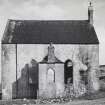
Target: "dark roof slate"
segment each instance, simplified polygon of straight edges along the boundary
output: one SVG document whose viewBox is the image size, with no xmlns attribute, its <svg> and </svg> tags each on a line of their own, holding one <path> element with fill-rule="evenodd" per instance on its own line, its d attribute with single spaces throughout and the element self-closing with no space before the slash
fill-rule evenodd
<svg viewBox="0 0 105 105">
<path fill-rule="evenodd" d="M 55 44 L 98 44 L 99 42 L 96 33 L 94 29 L 94 27 L 89 24 L 88 20 L 9 20 L 7 26 L 6 31 L 5 29 L 4 35 L 2 41 L 2 43 L 9 43 L 16 44 L 14 43 L 21 44 L 50 44 L 48 43 L 53 42 Z"/>
</svg>

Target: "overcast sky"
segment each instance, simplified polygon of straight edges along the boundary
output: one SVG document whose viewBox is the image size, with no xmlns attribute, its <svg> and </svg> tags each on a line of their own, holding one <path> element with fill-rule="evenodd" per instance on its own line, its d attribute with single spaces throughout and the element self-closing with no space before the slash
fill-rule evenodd
<svg viewBox="0 0 105 105">
<path fill-rule="evenodd" d="M 5 28 L 6 22 L 7 24 L 7 19 L 50 19 L 61 19 L 80 20 L 84 19 L 83 20 L 87 19 L 88 15 L 87 16 L 88 4 L 89 0 L 0 0 L 0 39 L 2 36 Z M 94 11 L 94 26 L 100 42 L 100 64 L 105 64 L 105 0 L 91 0 L 93 1 Z"/>
</svg>

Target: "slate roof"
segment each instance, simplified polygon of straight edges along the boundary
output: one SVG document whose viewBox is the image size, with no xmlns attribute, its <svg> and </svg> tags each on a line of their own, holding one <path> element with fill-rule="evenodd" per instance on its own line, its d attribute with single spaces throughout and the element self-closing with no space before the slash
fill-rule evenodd
<svg viewBox="0 0 105 105">
<path fill-rule="evenodd" d="M 55 44 L 99 44 L 99 42 L 95 31 L 93 26 L 89 24 L 88 20 L 8 20 L 8 22 L 5 30 L 4 35 L 2 39 L 2 43 L 7 43 L 16 44 L 14 43 L 21 44 L 50 44 L 48 43 L 53 42 Z"/>
</svg>

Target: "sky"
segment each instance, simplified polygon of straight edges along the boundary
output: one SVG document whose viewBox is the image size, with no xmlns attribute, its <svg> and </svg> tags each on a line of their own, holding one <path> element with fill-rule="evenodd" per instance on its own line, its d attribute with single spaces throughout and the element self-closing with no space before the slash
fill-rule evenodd
<svg viewBox="0 0 105 105">
<path fill-rule="evenodd" d="M 0 0 L 0 40 L 1 40 L 6 24 L 8 19 L 22 19 L 27 20 L 25 19 L 31 20 L 29 19 L 38 20 L 57 20 L 61 19 L 66 20 L 86 20 L 88 17 L 88 10 L 89 0 Z M 99 51 L 99 56 L 100 60 L 99 61 L 101 65 L 105 64 L 105 0 L 92 0 L 94 11 L 94 26 L 98 37 L 100 42 Z"/>
</svg>

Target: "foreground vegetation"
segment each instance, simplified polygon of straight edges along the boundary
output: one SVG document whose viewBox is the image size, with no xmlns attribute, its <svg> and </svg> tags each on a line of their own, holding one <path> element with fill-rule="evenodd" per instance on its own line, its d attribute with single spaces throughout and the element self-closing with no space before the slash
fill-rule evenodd
<svg viewBox="0 0 105 105">
<path fill-rule="evenodd" d="M 45 99 L 36 99 L 38 100 L 32 99 L 21 99 L 7 100 L 2 100 L 0 101 L 0 105 L 38 105 L 45 104 L 49 105 L 49 104 L 53 105 L 51 104 L 55 105 L 57 104 L 66 105 L 105 105 L 105 91 L 98 91 L 98 92 L 91 94 L 84 94 L 83 96 L 76 98 L 72 97 L 74 98 L 70 97 L 63 98 L 63 97 L 61 98 L 57 97 L 59 98 Z"/>
</svg>

